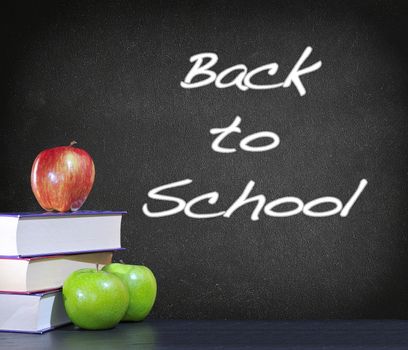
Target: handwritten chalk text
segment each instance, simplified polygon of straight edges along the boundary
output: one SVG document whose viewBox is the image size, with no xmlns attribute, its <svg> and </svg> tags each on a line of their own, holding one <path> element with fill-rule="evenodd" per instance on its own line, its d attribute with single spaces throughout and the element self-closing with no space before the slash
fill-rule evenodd
<svg viewBox="0 0 408 350">
<path fill-rule="evenodd" d="M 306 90 L 301 80 L 301 77 L 317 70 L 322 66 L 322 62 L 318 61 L 311 65 L 304 68 L 300 68 L 312 52 L 312 47 L 306 47 L 301 56 L 283 82 L 271 84 L 258 84 L 254 82 L 254 77 L 262 73 L 266 73 L 270 76 L 274 76 L 278 72 L 279 66 L 276 62 L 264 65 L 249 71 L 246 65 L 242 64 L 238 64 L 226 69 L 218 74 L 210 69 L 218 62 L 218 55 L 214 53 L 202 53 L 194 55 L 190 58 L 190 62 L 194 64 L 184 79 L 180 84 L 184 89 L 190 89 L 202 87 L 214 83 L 217 88 L 222 89 L 234 86 L 243 91 L 251 89 L 256 90 L 264 90 L 280 88 L 288 88 L 293 84 L 297 89 L 300 95 L 303 96 L 306 94 Z M 201 80 L 193 82 L 193 80 L 201 75 Z M 205 63 L 203 62 L 209 60 Z"/>
<path fill-rule="evenodd" d="M 241 140 L 240 144 L 240 148 L 248 152 L 264 152 L 275 148 L 280 144 L 280 139 L 278 135 L 270 131 L 262 131 L 249 135 Z M 236 152 L 236 148 L 227 148 L 219 145 L 229 134 L 234 133 L 241 133 L 241 129 L 238 127 L 241 121 L 241 117 L 237 116 L 231 125 L 225 128 L 214 128 L 210 130 L 210 133 L 214 135 L 219 134 L 215 139 L 212 144 L 212 148 L 215 152 L 224 153 L 231 153 Z M 262 138 L 268 138 L 273 140 L 272 143 L 261 146 L 251 146 L 250 143 L 256 140 Z"/>
<path fill-rule="evenodd" d="M 255 181 L 249 181 L 243 192 L 233 204 L 228 209 L 210 213 L 200 213 L 194 210 L 194 206 L 200 202 L 207 202 L 211 205 L 215 205 L 219 198 L 219 193 L 214 191 L 200 195 L 188 201 L 178 197 L 163 194 L 162 192 L 169 189 L 188 185 L 193 182 L 191 178 L 167 184 L 153 189 L 148 192 L 148 197 L 154 200 L 174 203 L 178 204 L 170 209 L 159 211 L 151 211 L 147 202 L 143 206 L 143 212 L 147 217 L 158 218 L 174 215 L 183 212 L 188 217 L 196 219 L 206 219 L 218 217 L 230 218 L 238 209 L 254 202 L 255 206 L 250 217 L 252 221 L 257 221 L 263 208 L 264 214 L 271 217 L 287 217 L 296 215 L 302 213 L 307 216 L 312 217 L 326 217 L 339 214 L 342 217 L 347 217 L 350 211 L 368 183 L 367 179 L 362 179 L 354 193 L 344 205 L 340 199 L 330 196 L 320 197 L 305 204 L 300 198 L 291 196 L 283 197 L 266 203 L 266 197 L 262 194 L 251 196 L 250 195 L 255 185 Z M 316 207 L 323 204 L 334 205 L 330 210 L 318 211 Z M 280 205 L 294 205 L 293 209 L 282 211 L 277 210 Z"/>
</svg>

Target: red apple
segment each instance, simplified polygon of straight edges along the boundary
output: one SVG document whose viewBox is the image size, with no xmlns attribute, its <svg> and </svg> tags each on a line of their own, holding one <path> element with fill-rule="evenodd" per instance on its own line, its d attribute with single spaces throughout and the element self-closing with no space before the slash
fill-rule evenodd
<svg viewBox="0 0 408 350">
<path fill-rule="evenodd" d="M 93 186 L 95 175 L 95 169 L 93 161 L 90 155 L 84 150 L 72 146 L 77 143 L 74 141 L 68 146 L 62 146 L 44 150 L 35 159 L 32 167 L 31 176 L 31 187 L 36 198 L 41 207 L 47 211 L 55 210 L 60 212 L 75 211 L 81 207 L 87 198 Z"/>
</svg>

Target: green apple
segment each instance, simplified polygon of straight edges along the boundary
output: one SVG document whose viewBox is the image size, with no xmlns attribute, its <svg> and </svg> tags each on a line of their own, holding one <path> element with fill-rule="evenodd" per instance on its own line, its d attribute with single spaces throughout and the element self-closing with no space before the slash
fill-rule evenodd
<svg viewBox="0 0 408 350">
<path fill-rule="evenodd" d="M 141 321 L 148 315 L 152 308 L 156 298 L 157 290 L 157 285 L 155 277 L 151 270 L 147 267 L 140 265 L 131 265 L 119 263 L 113 263 L 104 266 L 102 270 L 113 274 L 119 277 L 128 288 L 129 294 L 129 306 L 127 311 L 122 320 L 125 321 Z"/>
<path fill-rule="evenodd" d="M 129 292 L 123 282 L 116 275 L 94 269 L 87 268 L 75 271 L 66 279 L 63 285 L 63 296 L 65 309 L 72 322 L 78 327 L 91 330 L 111 328 L 118 324 L 125 314 L 129 305 Z"/>
</svg>

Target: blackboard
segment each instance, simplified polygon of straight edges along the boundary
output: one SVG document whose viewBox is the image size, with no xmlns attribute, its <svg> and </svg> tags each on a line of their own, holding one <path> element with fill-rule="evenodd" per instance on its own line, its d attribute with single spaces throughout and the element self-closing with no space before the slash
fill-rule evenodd
<svg viewBox="0 0 408 350">
<path fill-rule="evenodd" d="M 2 11 L 3 34 L 1 156 L 2 165 L 0 211 L 25 211 L 40 210 L 31 191 L 29 179 L 32 161 L 42 149 L 68 144 L 74 139 L 93 156 L 96 168 L 95 186 L 83 209 L 128 210 L 122 226 L 124 252 L 115 257 L 126 262 L 147 265 L 155 272 L 160 287 L 152 318 L 267 319 L 296 318 L 406 318 L 408 314 L 408 166 L 407 41 L 406 6 L 404 1 L 251 1 L 182 1 L 116 1 L 19 2 Z M 258 202 L 246 204 L 229 215 L 205 219 L 192 218 L 183 211 L 164 217 L 148 217 L 142 207 L 156 213 L 176 207 L 175 202 L 157 200 L 148 194 L 154 188 L 189 179 L 187 184 L 161 192 L 188 202 L 200 195 L 217 192 L 220 198 L 213 204 L 201 200 L 193 206 L 196 213 L 227 211 L 249 184 L 253 187 L 249 196 L 265 195 L 266 203 L 288 196 L 299 198 L 304 205 L 316 199 L 329 196 L 346 205 L 361 184 L 365 184 L 346 216 L 341 216 L 336 202 L 308 208 L 320 212 L 335 210 L 335 214 L 317 218 L 303 212 L 284 217 L 270 216 L 260 209 L 258 221 L 250 219 Z M 181 86 L 194 64 L 193 56 L 205 53 L 217 54 L 218 61 L 212 68 L 216 75 L 237 64 L 248 73 L 267 64 L 278 63 L 278 72 L 264 71 L 251 79 L 255 85 L 283 83 L 305 50 L 310 50 L 302 68 L 321 62 L 320 67 L 300 78 L 305 91 L 294 85 L 264 90 L 208 85 L 190 89 Z M 279 136 L 279 144 L 271 150 L 253 153 L 240 146 L 247 136 L 267 131 Z M 213 129 L 227 128 L 239 115 L 241 132 L 228 135 L 220 144 L 236 152 L 224 153 L 215 151 Z M 246 143 L 254 148 L 265 146 L 272 140 L 265 138 Z M 279 205 L 282 212 L 297 209 L 296 203 Z M 234 72 L 223 81 L 234 79 Z"/>
</svg>

